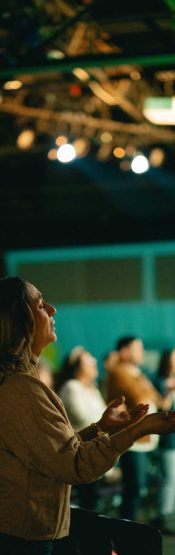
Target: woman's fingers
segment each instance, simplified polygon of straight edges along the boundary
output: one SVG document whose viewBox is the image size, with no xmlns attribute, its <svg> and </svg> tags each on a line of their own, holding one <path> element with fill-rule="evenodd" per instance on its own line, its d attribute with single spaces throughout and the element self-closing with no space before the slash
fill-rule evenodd
<svg viewBox="0 0 175 555">
<path fill-rule="evenodd" d="M 116 425 L 118 424 L 119 425 L 123 423 L 133 423 L 143 418 L 146 414 L 148 409 L 147 404 L 146 406 L 140 407 L 140 408 L 137 412 L 137 413 L 132 414 L 128 411 L 122 411 L 119 415 L 118 413 L 117 415 L 115 410 L 111 409 L 110 416 L 110 421 L 115 423 Z"/>
<path fill-rule="evenodd" d="M 163 431 L 159 433 L 167 432 L 165 431 L 175 432 L 175 412 L 173 411 L 162 411 L 164 412 L 158 414 L 161 414 L 162 419 L 163 429 L 165 426 L 165 430 L 161 430 Z"/>
<path fill-rule="evenodd" d="M 165 412 L 153 413 L 144 417 L 141 429 L 141 435 L 137 437 L 143 437 L 143 435 L 150 434 L 150 433 L 157 434 L 162 434 L 171 433 L 175 432 L 175 412 L 163 411 Z"/>
<path fill-rule="evenodd" d="M 123 417 L 127 415 L 128 420 L 130 419 L 132 420 L 137 419 L 141 416 L 146 414 L 148 410 L 149 406 L 148 404 L 142 404 L 138 405 L 133 409 L 117 412 L 116 409 L 121 405 L 118 405 L 119 400 L 118 399 L 115 403 L 115 406 L 114 404 L 109 406 L 108 409 L 108 416 L 113 419 L 112 420 L 120 418 L 121 416 Z M 117 401 L 117 406 L 116 404 Z"/>
<path fill-rule="evenodd" d="M 145 404 L 141 403 L 139 404 L 135 407 L 131 409 L 130 408 L 130 412 L 132 415 L 136 414 L 142 410 L 143 410 L 147 411 L 149 407 L 149 404 Z"/>
<path fill-rule="evenodd" d="M 122 395 L 121 396 L 117 398 L 113 401 L 109 403 L 108 408 L 110 407 L 111 408 L 116 408 L 123 404 L 124 402 L 125 404 L 125 397 L 126 396 Z"/>
<path fill-rule="evenodd" d="M 135 407 L 132 408 L 127 411 L 132 416 L 137 415 L 142 410 L 144 410 L 146 412 L 148 411 L 149 405 L 149 404 L 140 403 Z M 108 406 L 109 409 L 118 408 L 123 404 L 125 403 L 125 398 L 124 396 L 120 396 L 120 397 L 111 402 Z"/>
<path fill-rule="evenodd" d="M 133 424 L 134 425 L 138 421 L 143 419 L 148 411 L 149 405 L 141 403 L 132 409 L 128 410 L 122 410 L 122 406 L 126 398 L 122 395 L 116 399 L 111 403 L 108 406 L 102 417 L 101 423 L 104 430 L 118 430 L 125 426 Z"/>
<path fill-rule="evenodd" d="M 123 411 L 123 413 L 122 411 L 118 417 L 118 420 L 120 421 L 124 421 L 128 420 L 126 421 L 131 421 L 131 417 L 129 413 L 127 411 Z"/>
</svg>

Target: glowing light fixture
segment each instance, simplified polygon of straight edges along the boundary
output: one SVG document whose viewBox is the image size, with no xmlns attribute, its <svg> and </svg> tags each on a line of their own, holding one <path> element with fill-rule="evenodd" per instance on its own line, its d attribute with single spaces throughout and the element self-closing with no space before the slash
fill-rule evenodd
<svg viewBox="0 0 175 555">
<path fill-rule="evenodd" d="M 115 147 L 113 151 L 113 155 L 117 158 L 123 158 L 125 155 L 125 150 L 121 147 Z"/>
<path fill-rule="evenodd" d="M 64 163 L 68 163 L 72 161 L 76 158 L 76 151 L 74 146 L 68 143 L 69 144 L 65 144 L 61 145 L 57 152 L 57 157 L 60 162 Z"/>
<path fill-rule="evenodd" d="M 47 52 L 47 58 L 52 60 L 57 59 L 62 59 L 66 56 L 65 55 L 62 51 L 55 49 L 53 49 Z"/>
<path fill-rule="evenodd" d="M 136 151 L 136 148 L 132 145 L 128 144 L 126 147 L 125 151 L 127 156 L 132 158 L 134 155 Z"/>
<path fill-rule="evenodd" d="M 149 164 L 148 159 L 143 155 L 141 154 L 137 154 L 132 161 L 131 166 L 132 171 L 137 174 L 141 174 L 146 172 L 149 168 Z"/>
<path fill-rule="evenodd" d="M 57 137 L 55 141 L 55 144 L 58 146 L 60 146 L 64 144 L 68 143 L 68 140 L 66 136 L 65 135 L 61 135 Z"/>
<path fill-rule="evenodd" d="M 23 84 L 22 83 L 21 81 L 17 80 L 11 80 L 13 81 L 8 81 L 4 83 L 3 88 L 6 90 L 17 90 L 21 88 Z"/>
<path fill-rule="evenodd" d="M 84 81 L 88 80 L 90 76 L 89 76 L 88 72 L 83 69 L 78 67 L 73 70 L 73 74 L 79 79 L 83 81 Z"/>
<path fill-rule="evenodd" d="M 120 163 L 120 169 L 123 171 L 129 171 L 131 168 L 131 162 L 128 160 L 122 160 Z"/>
<path fill-rule="evenodd" d="M 55 148 L 53 148 L 49 150 L 47 156 L 48 159 L 52 161 L 57 160 L 57 149 Z"/>
<path fill-rule="evenodd" d="M 165 153 L 163 149 L 157 147 L 157 148 L 152 149 L 152 150 L 149 156 L 149 161 L 150 165 L 154 167 L 158 167 L 162 165 L 165 159 Z"/>
<path fill-rule="evenodd" d="M 104 144 L 109 144 L 112 140 L 112 134 L 110 132 L 106 131 L 105 131 L 101 133 L 100 138 L 101 142 L 106 143 Z"/>
<path fill-rule="evenodd" d="M 73 142 L 73 146 L 74 146 L 76 152 L 76 156 L 79 158 L 83 158 L 84 157 L 88 154 L 90 147 L 90 142 L 87 138 L 81 137 L 78 139 L 77 139 Z"/>
<path fill-rule="evenodd" d="M 16 143 L 19 149 L 26 150 L 31 148 L 34 142 L 35 138 L 35 132 L 31 129 L 26 129 L 20 133 L 17 139 Z"/>
<path fill-rule="evenodd" d="M 137 70 L 132 70 L 130 74 L 130 78 L 134 81 L 139 81 L 141 79 L 141 75 L 139 71 Z"/>
<path fill-rule="evenodd" d="M 105 144 L 101 145 L 96 155 L 97 160 L 104 162 L 108 160 L 110 158 L 111 152 L 111 145 L 109 144 Z"/>
<path fill-rule="evenodd" d="M 171 96 L 173 97 L 150 97 L 145 100 L 144 105 L 143 113 L 148 120 L 152 123 L 159 125 L 175 125 L 175 96 Z"/>
<path fill-rule="evenodd" d="M 74 83 L 70 85 L 69 90 L 71 96 L 73 97 L 77 97 L 81 96 L 82 92 L 82 90 L 81 86 L 77 83 Z"/>
</svg>

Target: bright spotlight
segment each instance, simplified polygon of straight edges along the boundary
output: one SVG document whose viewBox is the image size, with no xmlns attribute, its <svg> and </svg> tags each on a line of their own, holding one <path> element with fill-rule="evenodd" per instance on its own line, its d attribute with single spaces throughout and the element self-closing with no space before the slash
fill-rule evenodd
<svg viewBox="0 0 175 555">
<path fill-rule="evenodd" d="M 145 172 L 149 169 L 149 163 L 147 159 L 144 155 L 136 155 L 133 160 L 131 164 L 131 168 L 133 172 L 137 174 L 141 174 Z"/>
<path fill-rule="evenodd" d="M 65 163 L 71 162 L 71 161 L 75 159 L 76 155 L 76 151 L 73 145 L 69 144 L 65 144 L 61 145 L 57 152 L 57 157 L 60 162 Z"/>
</svg>

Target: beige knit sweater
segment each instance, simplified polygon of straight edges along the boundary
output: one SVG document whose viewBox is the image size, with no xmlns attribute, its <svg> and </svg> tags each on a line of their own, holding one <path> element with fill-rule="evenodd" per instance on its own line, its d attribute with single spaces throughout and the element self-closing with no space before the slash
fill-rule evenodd
<svg viewBox="0 0 175 555">
<path fill-rule="evenodd" d="M 68 535 L 69 531 L 70 510 L 69 505 L 71 484 L 87 483 L 95 480 L 110 468 L 122 453 L 126 451 L 133 443 L 126 430 L 110 436 L 106 435 L 86 441 L 89 436 L 89 428 L 79 435 L 74 432 L 70 424 L 61 400 L 55 393 L 34 377 L 22 373 L 9 375 L 0 387 L 0 532 L 17 536 L 25 539 L 38 540 L 56 539 Z"/>
</svg>

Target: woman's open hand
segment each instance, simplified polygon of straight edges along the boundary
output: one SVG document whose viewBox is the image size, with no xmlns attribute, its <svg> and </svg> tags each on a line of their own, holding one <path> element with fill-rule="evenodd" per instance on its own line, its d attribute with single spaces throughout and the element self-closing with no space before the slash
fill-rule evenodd
<svg viewBox="0 0 175 555">
<path fill-rule="evenodd" d="M 125 401 L 125 397 L 121 396 L 115 400 L 110 403 L 105 411 L 102 416 L 99 422 L 97 423 L 104 432 L 113 433 L 117 432 L 131 424 L 133 424 L 139 421 L 144 418 L 147 413 L 149 406 L 148 404 L 138 404 L 135 408 L 127 410 L 125 404 L 124 406 Z"/>
<path fill-rule="evenodd" d="M 175 412 L 171 411 L 161 411 L 163 412 L 153 413 L 145 416 L 145 418 L 141 421 L 134 423 L 130 423 L 132 424 L 127 426 L 128 430 L 132 438 L 134 442 L 135 441 L 148 434 L 158 434 L 158 435 L 175 432 Z"/>
</svg>

